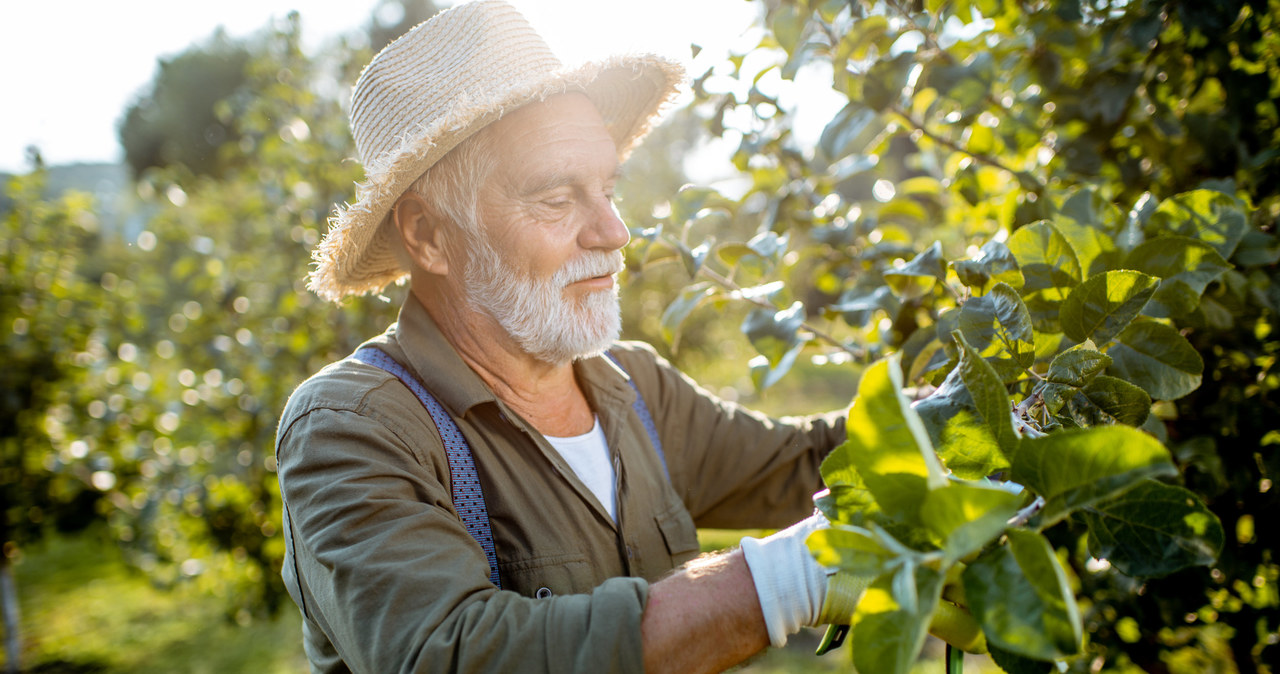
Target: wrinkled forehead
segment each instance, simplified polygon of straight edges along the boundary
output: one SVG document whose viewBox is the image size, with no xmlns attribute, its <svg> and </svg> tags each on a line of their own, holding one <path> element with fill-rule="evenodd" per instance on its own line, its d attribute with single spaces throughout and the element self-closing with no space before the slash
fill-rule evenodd
<svg viewBox="0 0 1280 674">
<path fill-rule="evenodd" d="M 618 167 L 617 148 L 597 109 L 585 95 L 578 93 L 566 93 L 528 104 L 502 118 L 484 130 L 484 142 L 494 154 L 497 161 L 495 175 L 504 177 L 523 191 L 535 190 L 545 174 L 580 174 L 611 179 Z"/>
</svg>

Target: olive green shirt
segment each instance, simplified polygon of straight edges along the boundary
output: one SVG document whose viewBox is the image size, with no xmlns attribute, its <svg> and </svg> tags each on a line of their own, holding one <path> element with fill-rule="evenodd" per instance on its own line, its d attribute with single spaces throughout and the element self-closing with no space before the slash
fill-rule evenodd
<svg viewBox="0 0 1280 674">
<path fill-rule="evenodd" d="M 278 475 L 283 495 L 286 550 L 283 572 L 289 592 L 303 613 L 305 649 L 315 671 L 375 673 L 434 671 L 606 672 L 643 671 L 640 626 L 649 584 L 699 552 L 695 526 L 729 528 L 783 527 L 811 513 L 821 458 L 843 438 L 843 420 L 837 416 L 775 421 L 713 397 L 640 343 L 620 343 L 613 348 L 626 373 L 601 356 L 577 361 L 574 371 L 604 430 L 616 475 L 617 523 L 543 436 L 494 395 L 457 354 L 422 307 L 410 297 L 396 324 L 370 342 L 409 369 L 441 403 L 468 441 L 480 477 L 496 547 L 502 591 L 490 584 L 486 555 L 464 527 L 451 502 L 448 462 L 433 422 L 415 395 L 388 372 L 348 359 L 330 365 L 301 385 L 292 395 L 281 419 L 277 442 Z M 656 423 L 670 475 L 669 480 L 636 412 L 628 376 L 633 378 Z"/>
</svg>

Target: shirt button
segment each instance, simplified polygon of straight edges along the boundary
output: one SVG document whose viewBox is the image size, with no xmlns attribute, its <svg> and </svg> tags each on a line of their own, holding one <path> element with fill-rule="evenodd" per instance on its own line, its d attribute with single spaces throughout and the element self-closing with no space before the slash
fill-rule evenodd
<svg viewBox="0 0 1280 674">
<path fill-rule="evenodd" d="M 544 586 L 538 589 L 535 594 L 536 598 L 541 599 L 545 599 L 550 597 L 554 594 L 549 588 Z"/>
</svg>

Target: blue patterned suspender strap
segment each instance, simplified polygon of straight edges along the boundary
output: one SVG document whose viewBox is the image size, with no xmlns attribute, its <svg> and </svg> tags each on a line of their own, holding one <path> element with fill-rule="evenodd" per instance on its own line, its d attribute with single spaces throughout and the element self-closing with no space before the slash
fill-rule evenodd
<svg viewBox="0 0 1280 674">
<path fill-rule="evenodd" d="M 456 424 L 430 392 L 411 374 L 404 367 L 377 348 L 365 347 L 356 351 L 353 359 L 379 368 L 393 375 L 415 394 L 431 416 L 442 439 L 450 471 L 451 493 L 453 504 L 468 532 L 483 548 L 490 567 L 489 580 L 501 589 L 496 554 L 486 504 L 469 445 Z"/>
<path fill-rule="evenodd" d="M 658 434 L 655 422 L 648 408 L 633 379 L 628 376 L 627 381 L 635 392 L 636 396 L 633 408 L 639 417 L 649 437 L 666 476 L 669 482 L 670 477 L 662 444 Z M 625 373 L 625 368 L 612 352 L 607 351 L 603 354 Z"/>
<path fill-rule="evenodd" d="M 454 505 L 467 531 L 480 545 L 484 551 L 490 568 L 490 582 L 501 589 L 495 548 L 484 497 L 469 445 L 456 424 L 430 392 L 405 368 L 382 351 L 373 347 L 365 347 L 356 351 L 353 357 L 357 361 L 379 368 L 393 375 L 415 394 L 432 418 L 442 439 L 450 471 L 451 494 Z M 664 454 L 654 421 L 634 382 L 627 380 L 636 392 L 636 399 L 633 408 L 639 416 L 650 438 L 665 473 L 669 476 Z M 621 364 L 613 354 L 606 352 L 606 356 L 620 368 Z"/>
</svg>

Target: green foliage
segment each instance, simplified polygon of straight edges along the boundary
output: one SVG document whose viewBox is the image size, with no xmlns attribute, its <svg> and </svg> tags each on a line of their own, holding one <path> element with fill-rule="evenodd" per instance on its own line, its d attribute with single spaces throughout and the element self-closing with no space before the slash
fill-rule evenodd
<svg viewBox="0 0 1280 674">
<path fill-rule="evenodd" d="M 713 306 L 742 301 L 751 311 L 741 330 L 758 355 L 750 364 L 756 386 L 778 385 L 789 367 L 805 359 L 867 366 L 849 419 L 850 441 L 823 464 L 829 492 L 819 504 L 838 528 L 810 541 L 820 560 L 878 577 L 851 653 L 860 671 L 904 671 L 919 650 L 918 637 L 933 611 L 934 578 L 967 565 L 959 593 L 983 626 L 995 662 L 1009 671 L 1047 671 L 1057 659 L 1073 670 L 1201 671 L 1206 652 L 1244 673 L 1276 665 L 1280 624 L 1275 533 L 1258 519 L 1279 506 L 1272 482 L 1280 466 L 1276 361 L 1280 202 L 1279 3 L 1263 0 L 1222 2 L 835 2 L 761 3 L 765 29 L 749 59 L 738 55 L 695 81 L 695 108 L 712 132 L 737 146 L 732 162 L 749 180 L 712 195 L 699 188 L 689 210 L 654 214 L 640 269 L 702 251 L 662 322 L 672 341 Z M 822 77 L 841 103 L 816 130 L 809 88 Z M 1012 498 L 987 479 L 1010 480 L 1025 489 Z M 713 214 L 721 226 L 706 232 L 698 223 Z M 947 580 L 942 601 L 957 601 Z"/>
<path fill-rule="evenodd" d="M 0 540 L 6 558 L 16 553 L 17 547 L 39 540 L 51 525 L 65 531 L 78 530 L 96 518 L 100 490 L 93 485 L 110 481 L 111 458 L 91 437 L 80 441 L 75 431 L 77 409 L 100 415 L 105 411 L 105 400 L 91 405 L 88 381 L 106 353 L 95 325 L 107 315 L 84 276 L 87 258 L 97 252 L 97 220 L 84 193 L 70 193 L 53 202 L 42 199 L 45 172 L 38 170 L 27 176 L 14 178 L 7 187 L 14 206 L 0 221 L 4 233 L 0 237 L 0 329 L 5 330 L 5 366 L 0 370 Z"/>
</svg>

